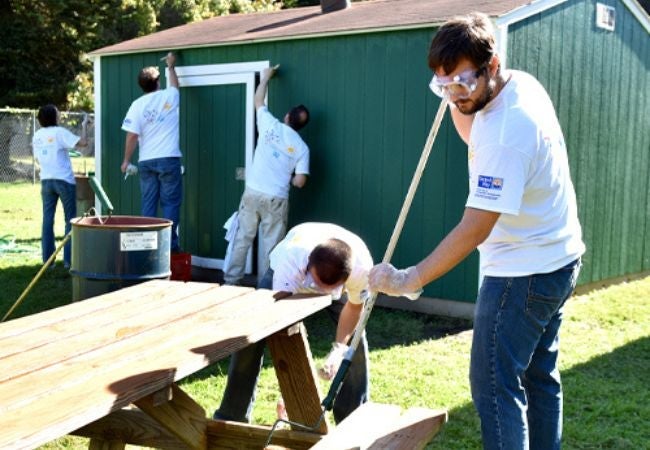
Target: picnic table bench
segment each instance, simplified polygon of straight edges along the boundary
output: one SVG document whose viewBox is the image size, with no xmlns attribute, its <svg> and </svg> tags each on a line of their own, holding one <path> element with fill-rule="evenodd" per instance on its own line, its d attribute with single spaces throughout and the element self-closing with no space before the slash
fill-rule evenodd
<svg viewBox="0 0 650 450">
<path fill-rule="evenodd" d="M 178 381 L 259 340 L 267 338 L 280 387 L 290 420 L 313 425 L 321 415 L 320 393 L 305 331 L 301 321 L 331 304 L 330 296 L 294 295 L 281 298 L 275 291 L 202 283 L 155 280 L 79 302 L 0 324 L 0 448 L 33 448 L 67 434 L 90 437 L 90 448 L 118 449 L 130 444 L 160 448 L 225 449 L 261 449 L 271 427 L 207 419 L 207 412 L 179 387 Z M 292 449 L 306 449 L 318 444 L 319 449 L 342 447 L 328 447 L 326 438 L 336 438 L 335 432 L 323 439 L 331 427 L 324 420 L 315 433 L 281 428 L 273 434 L 273 444 Z M 432 437 L 446 419 L 446 412 L 421 413 L 414 429 L 425 426 Z M 369 406 L 370 414 L 364 414 L 360 407 L 358 416 L 371 417 L 378 409 Z M 390 446 L 377 448 L 415 448 Z"/>
</svg>

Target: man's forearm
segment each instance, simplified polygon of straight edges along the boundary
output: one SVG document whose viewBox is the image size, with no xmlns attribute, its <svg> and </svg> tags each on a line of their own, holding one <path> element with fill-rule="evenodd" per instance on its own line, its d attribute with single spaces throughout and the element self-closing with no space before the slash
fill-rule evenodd
<svg viewBox="0 0 650 450">
<path fill-rule="evenodd" d="M 169 79 L 170 85 L 177 88 L 179 87 L 179 83 L 177 75 L 175 68 L 173 65 L 168 67 L 169 73 Z"/>
<path fill-rule="evenodd" d="M 254 99 L 255 106 L 256 110 L 261 107 L 265 105 L 265 100 L 268 87 L 268 78 L 263 77 L 260 82 L 255 92 Z"/>
<path fill-rule="evenodd" d="M 125 147 L 124 158 L 121 167 L 122 172 L 124 173 L 135 151 L 136 146 L 138 139 L 138 135 L 133 133 L 127 132 L 125 143 Z"/>
<path fill-rule="evenodd" d="M 336 342 L 346 344 L 346 345 L 353 334 L 360 318 L 363 306 L 362 304 L 353 304 L 348 301 L 344 306 L 339 317 L 336 335 Z"/>
</svg>

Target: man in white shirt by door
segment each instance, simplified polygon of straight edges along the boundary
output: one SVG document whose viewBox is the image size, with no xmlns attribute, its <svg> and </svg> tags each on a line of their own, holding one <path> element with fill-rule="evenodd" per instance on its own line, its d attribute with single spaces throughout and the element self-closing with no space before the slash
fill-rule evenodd
<svg viewBox="0 0 650 450">
<path fill-rule="evenodd" d="M 297 132 L 309 122 L 309 113 L 306 107 L 302 105 L 295 106 L 285 114 L 282 123 L 269 112 L 265 102 L 269 79 L 275 74 L 275 68 L 267 68 L 262 73 L 254 98 L 257 120 L 258 140 L 251 168 L 246 173 L 245 190 L 242 196 L 238 212 L 238 227 L 224 269 L 224 283 L 229 284 L 237 284 L 243 278 L 247 254 L 259 230 L 259 248 L 257 272 L 261 278 L 269 268 L 269 255 L 274 246 L 285 236 L 288 222 L 288 201 L 290 186 L 301 188 L 305 185 L 309 171 L 309 148 Z"/>
</svg>

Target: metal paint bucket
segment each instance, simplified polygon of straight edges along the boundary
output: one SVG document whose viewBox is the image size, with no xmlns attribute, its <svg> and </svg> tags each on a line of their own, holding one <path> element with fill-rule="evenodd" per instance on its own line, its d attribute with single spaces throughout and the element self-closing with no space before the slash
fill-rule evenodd
<svg viewBox="0 0 650 450">
<path fill-rule="evenodd" d="M 158 218 L 134 216 L 109 216 L 76 218 L 72 220 L 72 253 L 71 268 L 73 301 L 89 298 L 153 279 L 167 279 L 170 275 L 170 253 L 172 221 Z"/>
<path fill-rule="evenodd" d="M 321 8 L 322 13 L 327 13 L 345 9 L 351 6 L 350 0 L 320 0 Z"/>
</svg>

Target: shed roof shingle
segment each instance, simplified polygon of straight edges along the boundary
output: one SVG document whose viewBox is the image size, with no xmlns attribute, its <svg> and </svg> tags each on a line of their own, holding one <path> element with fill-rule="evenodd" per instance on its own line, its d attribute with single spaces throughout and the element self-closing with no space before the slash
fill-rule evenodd
<svg viewBox="0 0 650 450">
<path fill-rule="evenodd" d="M 226 44 L 316 36 L 330 34 L 362 32 L 383 29 L 425 26 L 441 23 L 453 16 L 478 11 L 497 17 L 525 5 L 532 3 L 532 0 L 374 0 L 370 1 L 353 2 L 349 8 L 325 14 L 321 12 L 320 6 L 296 8 L 264 13 L 240 14 L 221 16 L 180 26 L 92 51 L 91 55 L 114 54 Z"/>
</svg>

